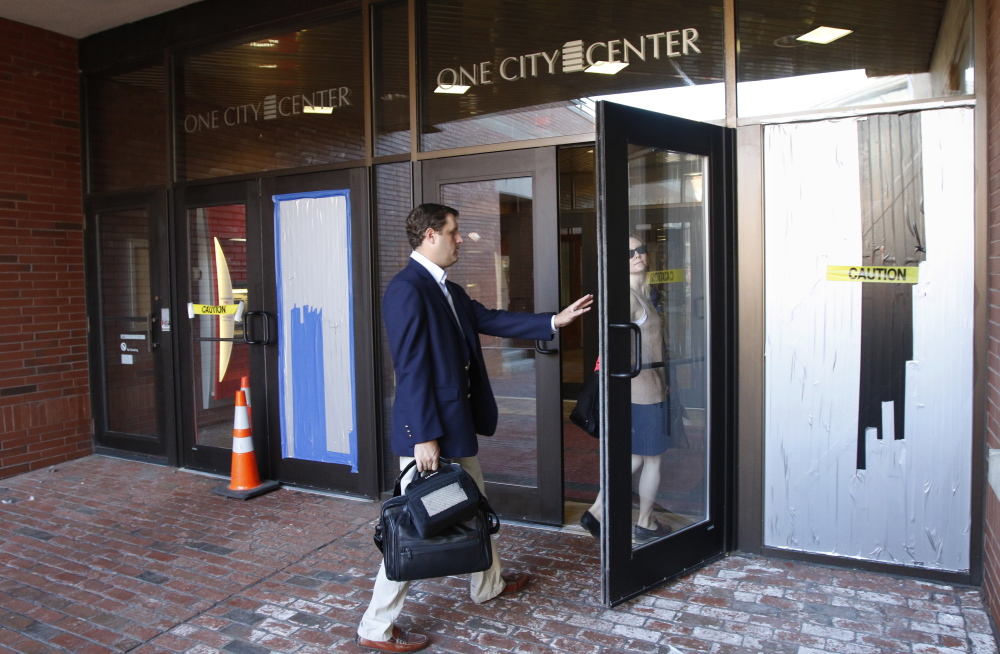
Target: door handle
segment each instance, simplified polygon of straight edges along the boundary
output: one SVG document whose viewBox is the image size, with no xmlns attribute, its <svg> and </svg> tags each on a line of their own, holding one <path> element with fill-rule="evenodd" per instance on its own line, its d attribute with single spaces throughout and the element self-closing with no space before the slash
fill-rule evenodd
<svg viewBox="0 0 1000 654">
<path fill-rule="evenodd" d="M 556 354 L 559 352 L 558 348 L 546 348 L 541 345 L 542 341 L 536 340 L 534 343 L 535 351 L 541 354 Z"/>
<path fill-rule="evenodd" d="M 609 372 L 610 377 L 625 378 L 635 378 L 640 374 L 641 370 L 642 353 L 641 346 L 641 334 L 639 325 L 630 322 L 625 324 L 609 324 L 609 328 L 624 329 L 629 329 L 632 333 L 634 341 L 635 360 L 629 372 L 621 373 L 615 373 Z"/>
<path fill-rule="evenodd" d="M 263 311 L 249 311 L 244 314 L 243 319 L 244 324 L 243 333 L 243 339 L 245 343 L 250 344 L 266 345 L 269 341 L 269 325 L 268 314 Z M 251 338 L 250 332 L 251 318 L 255 316 L 261 316 L 263 319 L 263 338 L 259 340 Z"/>
<path fill-rule="evenodd" d="M 153 323 L 154 321 L 152 312 L 147 312 L 146 317 L 146 331 L 147 353 L 149 353 L 158 346 L 158 343 L 154 343 L 153 338 Z"/>
</svg>

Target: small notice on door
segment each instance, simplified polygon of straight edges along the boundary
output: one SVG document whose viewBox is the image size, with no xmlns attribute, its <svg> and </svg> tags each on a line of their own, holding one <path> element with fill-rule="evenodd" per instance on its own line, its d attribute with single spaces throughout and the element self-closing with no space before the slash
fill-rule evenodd
<svg viewBox="0 0 1000 654">
<path fill-rule="evenodd" d="M 160 326 L 162 332 L 167 332 L 171 331 L 170 308 L 161 308 L 161 319 Z"/>
<path fill-rule="evenodd" d="M 125 365 L 134 365 L 133 355 L 131 354 L 121 354 L 121 363 Z"/>
</svg>

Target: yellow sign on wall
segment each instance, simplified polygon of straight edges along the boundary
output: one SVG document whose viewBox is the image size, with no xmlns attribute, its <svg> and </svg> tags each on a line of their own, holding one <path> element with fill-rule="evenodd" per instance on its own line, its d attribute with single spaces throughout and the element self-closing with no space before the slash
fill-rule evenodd
<svg viewBox="0 0 1000 654">
<path fill-rule="evenodd" d="M 658 284 L 673 283 L 685 281 L 684 273 L 684 269 L 673 269 L 669 270 L 650 271 L 647 273 L 646 284 Z"/>
<path fill-rule="evenodd" d="M 917 284 L 919 267 L 849 266 L 828 266 L 826 280 L 831 281 L 846 281 L 875 283 Z"/>
</svg>

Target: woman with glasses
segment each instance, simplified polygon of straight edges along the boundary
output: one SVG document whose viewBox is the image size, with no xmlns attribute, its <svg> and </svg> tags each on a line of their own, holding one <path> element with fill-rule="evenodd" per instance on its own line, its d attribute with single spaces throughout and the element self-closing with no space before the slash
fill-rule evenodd
<svg viewBox="0 0 1000 654">
<path fill-rule="evenodd" d="M 671 423 L 682 429 L 681 420 L 670 420 L 670 416 L 679 412 L 679 407 L 671 407 L 668 377 L 667 352 L 664 337 L 663 319 L 652 303 L 649 286 L 646 279 L 648 257 L 645 244 L 635 236 L 629 238 L 630 294 L 630 321 L 640 327 L 642 357 L 640 374 L 631 380 L 632 472 L 640 471 L 638 484 L 639 510 L 634 532 L 635 544 L 643 544 L 668 535 L 671 531 L 671 526 L 659 524 L 652 515 L 660 484 L 661 456 L 671 444 Z M 584 513 L 580 522 L 597 539 L 600 535 L 600 521 L 603 493 L 600 492 L 594 505 Z"/>
</svg>

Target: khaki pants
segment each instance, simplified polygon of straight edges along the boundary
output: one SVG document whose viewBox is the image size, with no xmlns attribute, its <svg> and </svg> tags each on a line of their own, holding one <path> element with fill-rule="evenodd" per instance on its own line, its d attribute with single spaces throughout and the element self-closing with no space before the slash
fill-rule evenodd
<svg viewBox="0 0 1000 654">
<path fill-rule="evenodd" d="M 410 582 L 398 582 L 389 580 L 386 576 L 383 562 L 380 566 L 376 579 L 372 598 L 359 626 L 358 633 L 361 637 L 375 641 L 388 641 L 392 636 L 392 626 L 402 610 L 408 588 Z M 492 542 L 493 566 L 488 570 L 470 575 L 470 598 L 476 603 L 482 603 L 499 595 L 505 585 L 501 575 L 501 564 L 495 543 Z M 484 481 L 477 457 L 472 457 L 452 459 L 472 476 L 481 491 L 485 493 Z M 402 481 L 402 491 L 406 488 L 417 468 L 413 468 Z M 401 469 L 414 459 L 410 457 L 400 457 Z"/>
</svg>

